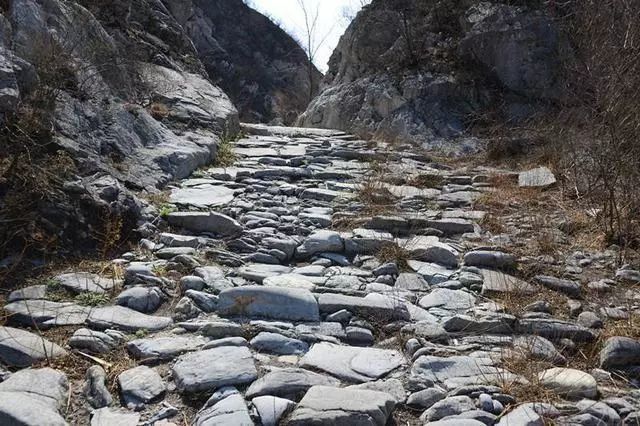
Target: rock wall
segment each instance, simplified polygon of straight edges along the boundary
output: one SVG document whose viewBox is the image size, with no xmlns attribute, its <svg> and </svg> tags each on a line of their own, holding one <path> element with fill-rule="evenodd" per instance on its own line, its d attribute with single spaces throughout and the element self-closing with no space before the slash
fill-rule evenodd
<svg viewBox="0 0 640 426">
<path fill-rule="evenodd" d="M 0 109 L 6 122 L 22 117 L 29 107 L 29 95 L 35 93 L 30 102 L 37 102 L 45 92 L 52 99 L 50 125 L 42 162 L 46 163 L 48 152 L 64 151 L 73 161 L 75 169 L 55 194 L 38 201 L 33 227 L 57 238 L 58 246 L 74 249 L 104 233 L 104 219 L 114 215 L 134 226 L 142 205 L 130 190 L 155 191 L 171 180 L 188 176 L 193 170 L 213 160 L 222 134 L 234 134 L 238 129 L 238 112 L 225 93 L 210 82 L 191 40 L 161 0 L 104 1 L 100 0 L 10 0 L 0 16 Z M 5 208 L 15 188 L 11 181 L 2 179 L 0 183 L 0 207 Z"/>
<path fill-rule="evenodd" d="M 167 0 L 167 4 L 191 38 L 201 60 L 212 79 L 224 89 L 238 108 L 243 121 L 267 123 L 292 124 L 298 115 L 305 110 L 312 94 L 316 95 L 322 74 L 313 67 L 311 88 L 306 54 L 296 41 L 269 19 L 247 6 L 240 0 Z"/>
<path fill-rule="evenodd" d="M 375 0 L 360 12 L 342 37 L 330 61 L 330 69 L 325 77 L 320 95 L 315 98 L 297 122 L 302 126 L 335 128 L 380 138 L 422 144 L 430 148 L 443 146 L 445 141 L 463 136 L 472 119 L 494 110 L 505 120 L 520 120 L 529 116 L 559 93 L 558 70 L 558 54 L 561 44 L 559 35 L 549 17 L 542 11 L 511 4 L 453 0 Z M 462 143 L 464 150 L 474 146 L 470 143 Z"/>
</svg>

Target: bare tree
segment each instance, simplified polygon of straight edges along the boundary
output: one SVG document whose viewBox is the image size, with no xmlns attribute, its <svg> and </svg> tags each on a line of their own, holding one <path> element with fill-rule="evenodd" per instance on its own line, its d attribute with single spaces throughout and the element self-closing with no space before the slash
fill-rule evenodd
<svg viewBox="0 0 640 426">
<path fill-rule="evenodd" d="M 319 28 L 318 24 L 320 13 L 320 2 L 316 0 L 315 8 L 310 7 L 307 0 L 296 0 L 303 14 L 305 21 L 303 47 L 307 55 L 308 63 L 309 97 L 309 101 L 313 98 L 314 90 L 314 80 L 315 68 L 314 63 L 318 52 L 326 42 L 327 39 L 334 29 L 335 24 L 325 30 Z"/>
</svg>

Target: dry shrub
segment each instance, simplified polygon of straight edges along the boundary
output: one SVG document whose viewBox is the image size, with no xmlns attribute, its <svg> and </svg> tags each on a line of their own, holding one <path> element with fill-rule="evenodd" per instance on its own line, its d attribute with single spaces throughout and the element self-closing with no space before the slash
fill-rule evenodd
<svg viewBox="0 0 640 426">
<path fill-rule="evenodd" d="M 636 248 L 640 242 L 640 148 L 638 141 L 640 134 L 640 27 L 640 9 L 636 3 L 623 0 L 569 0 L 559 9 L 561 25 L 565 28 L 573 48 L 573 55 L 565 55 L 565 66 L 567 86 L 566 98 L 560 112 L 546 129 L 560 141 L 557 146 L 562 148 L 561 165 L 575 196 L 584 206 L 596 209 L 598 222 L 609 242 L 630 248 Z"/>
<path fill-rule="evenodd" d="M 393 262 L 398 266 L 399 270 L 404 271 L 408 271 L 410 270 L 409 266 L 407 262 L 411 257 L 409 251 L 405 248 L 397 244 L 393 243 L 394 244 L 387 244 L 379 250 L 376 256 L 380 261 L 384 263 Z"/>
<path fill-rule="evenodd" d="M 170 112 L 168 106 L 163 103 L 158 102 L 154 102 L 150 104 L 148 109 L 151 116 L 156 120 L 161 121 L 168 117 Z"/>
</svg>

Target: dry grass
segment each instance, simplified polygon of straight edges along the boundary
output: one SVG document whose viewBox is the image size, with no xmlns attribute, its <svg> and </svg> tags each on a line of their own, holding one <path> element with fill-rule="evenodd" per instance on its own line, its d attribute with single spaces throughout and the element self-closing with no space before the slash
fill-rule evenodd
<svg viewBox="0 0 640 426">
<path fill-rule="evenodd" d="M 441 175 L 435 174 L 419 174 L 410 177 L 407 181 L 407 185 L 414 186 L 420 188 L 429 188 L 440 189 L 444 184 L 444 179 Z"/>
<path fill-rule="evenodd" d="M 533 359 L 526 351 L 522 352 L 515 350 L 508 350 L 503 353 L 501 362 L 501 366 L 508 371 L 521 377 L 527 380 L 528 383 L 524 384 L 520 381 L 516 380 L 512 380 L 507 377 L 501 378 L 500 386 L 506 394 L 512 395 L 519 403 L 530 402 L 540 402 L 551 403 L 556 402 L 560 399 L 557 394 L 543 386 L 539 379 L 539 374 L 545 370 L 554 367 L 551 363 L 544 361 L 540 361 Z"/>
<path fill-rule="evenodd" d="M 386 263 L 391 262 L 395 263 L 400 271 L 409 271 L 410 269 L 408 263 L 407 263 L 410 258 L 410 254 L 409 251 L 395 243 L 389 244 L 380 249 L 376 255 L 376 256 L 382 263 Z"/>
<path fill-rule="evenodd" d="M 170 112 L 169 108 L 164 103 L 156 102 L 152 102 L 148 108 L 149 112 L 153 118 L 159 121 L 163 120 L 169 116 Z"/>
<path fill-rule="evenodd" d="M 215 167 L 230 167 L 234 165 L 237 160 L 237 156 L 234 150 L 234 140 L 230 138 L 224 137 L 221 141 L 217 148 L 217 152 L 214 164 Z"/>
<path fill-rule="evenodd" d="M 568 319 L 570 312 L 567 303 L 568 298 L 562 294 L 543 287 L 539 286 L 538 290 L 532 293 L 517 291 L 491 294 L 491 299 L 503 307 L 505 312 L 519 318 L 523 316 L 525 312 L 525 308 L 535 302 L 542 301 L 549 303 L 554 317 L 562 319 Z"/>
</svg>

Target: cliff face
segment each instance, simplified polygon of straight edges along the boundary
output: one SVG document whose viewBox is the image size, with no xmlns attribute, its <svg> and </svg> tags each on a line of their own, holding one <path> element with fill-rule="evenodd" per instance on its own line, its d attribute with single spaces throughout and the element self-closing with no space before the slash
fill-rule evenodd
<svg viewBox="0 0 640 426">
<path fill-rule="evenodd" d="M 187 176 L 196 168 L 212 161 L 222 134 L 233 133 L 238 129 L 238 113 L 226 94 L 210 82 L 187 33 L 160 0 L 104 1 L 10 0 L 0 18 L 0 64 L 0 102 L 5 140 L 0 171 L 0 217 L 15 222 L 18 235 L 0 235 L 3 240 L 28 239 L 34 234 L 47 235 L 60 246 L 75 248 L 105 233 L 109 218 L 134 226 L 142 206 L 131 190 L 155 190 L 171 180 Z M 66 166 L 55 166 L 58 159 Z"/>
<path fill-rule="evenodd" d="M 169 0 L 169 7 L 187 32 L 210 76 L 231 98 L 238 109 L 243 121 L 291 124 L 309 103 L 310 93 L 316 94 L 322 75 L 313 67 L 313 87 L 310 88 L 306 55 L 302 48 L 285 32 L 264 16 L 245 5 L 241 0 L 195 0 L 189 1 Z"/>
<path fill-rule="evenodd" d="M 557 94 L 559 85 L 557 77 L 560 38 L 550 19 L 543 12 L 518 5 L 467 0 L 375 0 L 360 12 L 342 37 L 330 61 L 330 68 L 324 80 L 322 90 L 299 119 L 299 124 L 303 126 L 337 128 L 386 139 L 406 141 L 433 147 L 443 146 L 443 141 L 463 135 L 473 118 L 486 113 L 490 109 L 501 114 L 504 120 L 519 120 L 533 113 Z"/>
</svg>

